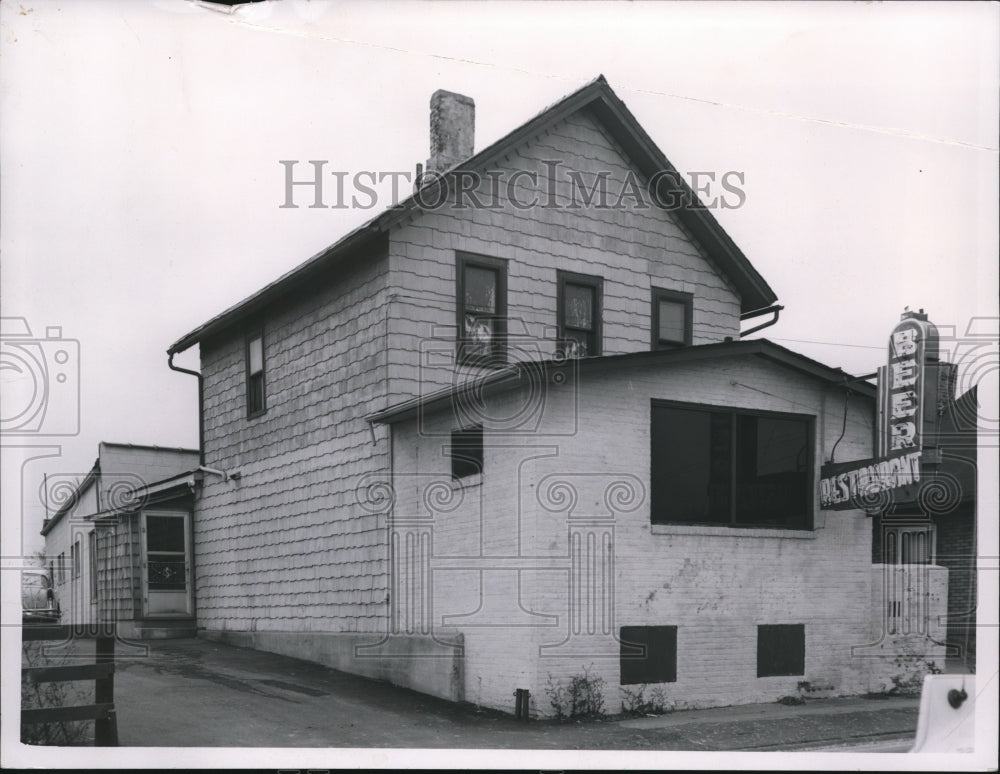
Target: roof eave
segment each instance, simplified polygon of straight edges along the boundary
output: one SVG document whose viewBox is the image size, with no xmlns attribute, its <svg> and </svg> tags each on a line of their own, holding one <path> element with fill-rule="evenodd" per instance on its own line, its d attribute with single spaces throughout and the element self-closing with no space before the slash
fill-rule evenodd
<svg viewBox="0 0 1000 774">
<path fill-rule="evenodd" d="M 326 269 L 372 243 L 386 228 L 385 222 L 393 210 L 389 210 L 358 228 L 267 285 L 257 292 L 214 317 L 171 344 L 167 351 L 168 356 L 179 353 L 251 316 L 287 294 L 315 273 Z"/>
<path fill-rule="evenodd" d="M 754 356 L 780 364 L 824 381 L 836 388 L 841 388 L 873 399 L 876 394 L 876 387 L 838 368 L 834 368 L 782 347 L 766 339 L 747 341 L 720 342 L 672 350 L 646 351 L 579 359 L 580 369 L 622 363 L 633 366 L 657 362 L 676 363 L 701 361 L 731 356 Z M 465 395 L 474 393 L 478 399 L 494 393 L 514 388 L 524 380 L 524 369 L 531 367 L 552 368 L 566 365 L 564 359 L 511 364 L 499 371 L 477 377 L 456 387 L 443 388 L 427 395 L 410 399 L 365 416 L 366 421 L 376 424 L 392 424 L 414 418 L 425 412 L 434 414 L 447 402 L 460 402 Z"/>
<path fill-rule="evenodd" d="M 83 480 L 74 490 L 72 494 L 60 508 L 55 512 L 51 518 L 44 521 L 41 531 L 41 536 L 47 536 L 55 526 L 79 501 L 80 496 L 91 486 L 95 483 L 99 472 L 99 459 L 91 469 Z"/>
</svg>

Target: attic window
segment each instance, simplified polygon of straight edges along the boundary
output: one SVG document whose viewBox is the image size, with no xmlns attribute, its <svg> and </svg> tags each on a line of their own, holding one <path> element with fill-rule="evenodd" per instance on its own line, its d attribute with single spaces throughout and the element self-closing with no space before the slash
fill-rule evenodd
<svg viewBox="0 0 1000 774">
<path fill-rule="evenodd" d="M 692 341 L 692 314 L 693 298 L 691 294 L 678 292 L 659 288 L 652 288 L 652 346 L 653 350 L 677 348 L 690 345 Z"/>
<path fill-rule="evenodd" d="M 246 346 L 247 418 L 258 416 L 266 412 L 265 376 L 263 338 L 263 332 L 257 332 L 248 336 Z"/>
<path fill-rule="evenodd" d="M 559 325 L 559 352 L 567 357 L 581 357 L 601 355 L 602 291 L 603 279 L 600 277 L 562 272 L 557 274 L 558 284 L 558 294 L 557 309 Z"/>
<path fill-rule="evenodd" d="M 506 334 L 506 261 L 479 255 L 459 254 L 456 265 L 457 355 L 459 364 L 486 366 L 493 365 L 504 365 L 506 360 L 505 338 Z"/>
</svg>

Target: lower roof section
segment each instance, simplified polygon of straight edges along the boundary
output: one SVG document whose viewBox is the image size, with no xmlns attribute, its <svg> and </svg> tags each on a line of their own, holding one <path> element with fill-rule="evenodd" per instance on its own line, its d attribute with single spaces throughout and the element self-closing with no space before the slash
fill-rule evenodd
<svg viewBox="0 0 1000 774">
<path fill-rule="evenodd" d="M 856 377 L 838 368 L 831 367 L 774 343 L 765 338 L 749 341 L 732 341 L 667 350 L 649 351 L 584 358 L 577 361 L 580 375 L 585 377 L 588 370 L 607 367 L 678 364 L 706 360 L 739 357 L 759 357 L 859 394 L 874 398 L 877 388 L 862 377 Z M 390 424 L 415 417 L 418 412 L 438 408 L 457 398 L 472 394 L 479 397 L 508 391 L 524 384 L 530 374 L 540 369 L 548 371 L 564 365 L 565 359 L 556 358 L 546 360 L 515 363 L 473 378 L 461 384 L 445 388 L 426 395 L 404 401 L 367 416 L 368 421 L 379 424 Z"/>
</svg>

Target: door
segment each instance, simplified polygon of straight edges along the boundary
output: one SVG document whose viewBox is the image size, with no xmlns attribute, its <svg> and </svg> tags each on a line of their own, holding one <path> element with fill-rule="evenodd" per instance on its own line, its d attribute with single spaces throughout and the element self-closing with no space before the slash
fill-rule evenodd
<svg viewBox="0 0 1000 774">
<path fill-rule="evenodd" d="M 916 523 L 919 517 L 915 517 L 914 522 L 895 526 L 883 526 L 883 555 L 887 570 L 888 630 L 890 634 L 928 633 L 932 612 L 929 601 L 930 576 L 929 569 L 935 561 L 935 526 L 927 521 Z"/>
<path fill-rule="evenodd" d="M 189 514 L 185 512 L 143 512 L 142 531 L 143 563 L 143 599 L 144 615 L 150 617 L 190 616 L 192 611 Z"/>
</svg>

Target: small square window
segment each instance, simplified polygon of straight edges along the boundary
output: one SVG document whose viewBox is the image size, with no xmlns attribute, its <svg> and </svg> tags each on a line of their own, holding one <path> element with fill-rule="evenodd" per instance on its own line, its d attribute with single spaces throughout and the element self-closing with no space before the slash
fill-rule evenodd
<svg viewBox="0 0 1000 774">
<path fill-rule="evenodd" d="M 455 431 L 451 435 L 450 453 L 452 478 L 456 480 L 482 473 L 484 456 L 483 451 L 483 431 L 481 426 Z"/>
<path fill-rule="evenodd" d="M 804 657 L 805 653 L 804 624 L 783 624 L 779 625 L 758 625 L 757 677 L 778 676 L 797 676 L 804 675 Z"/>
<path fill-rule="evenodd" d="M 602 297 L 603 281 L 601 277 L 560 272 L 557 274 L 558 286 L 557 313 L 558 320 L 559 352 L 566 357 L 583 357 L 600 355 L 602 350 Z"/>
<path fill-rule="evenodd" d="M 265 363 L 263 341 L 263 332 L 257 332 L 247 337 L 246 348 L 247 412 L 248 418 L 263 414 L 266 410 L 265 377 Z"/>
<path fill-rule="evenodd" d="M 652 349 L 667 349 L 688 346 L 692 343 L 692 314 L 693 298 L 691 294 L 656 288 L 652 289 Z"/>
<path fill-rule="evenodd" d="M 676 681 L 677 635 L 677 626 L 622 626 L 620 630 L 620 684 L 624 685 L 672 682 Z"/>
</svg>

